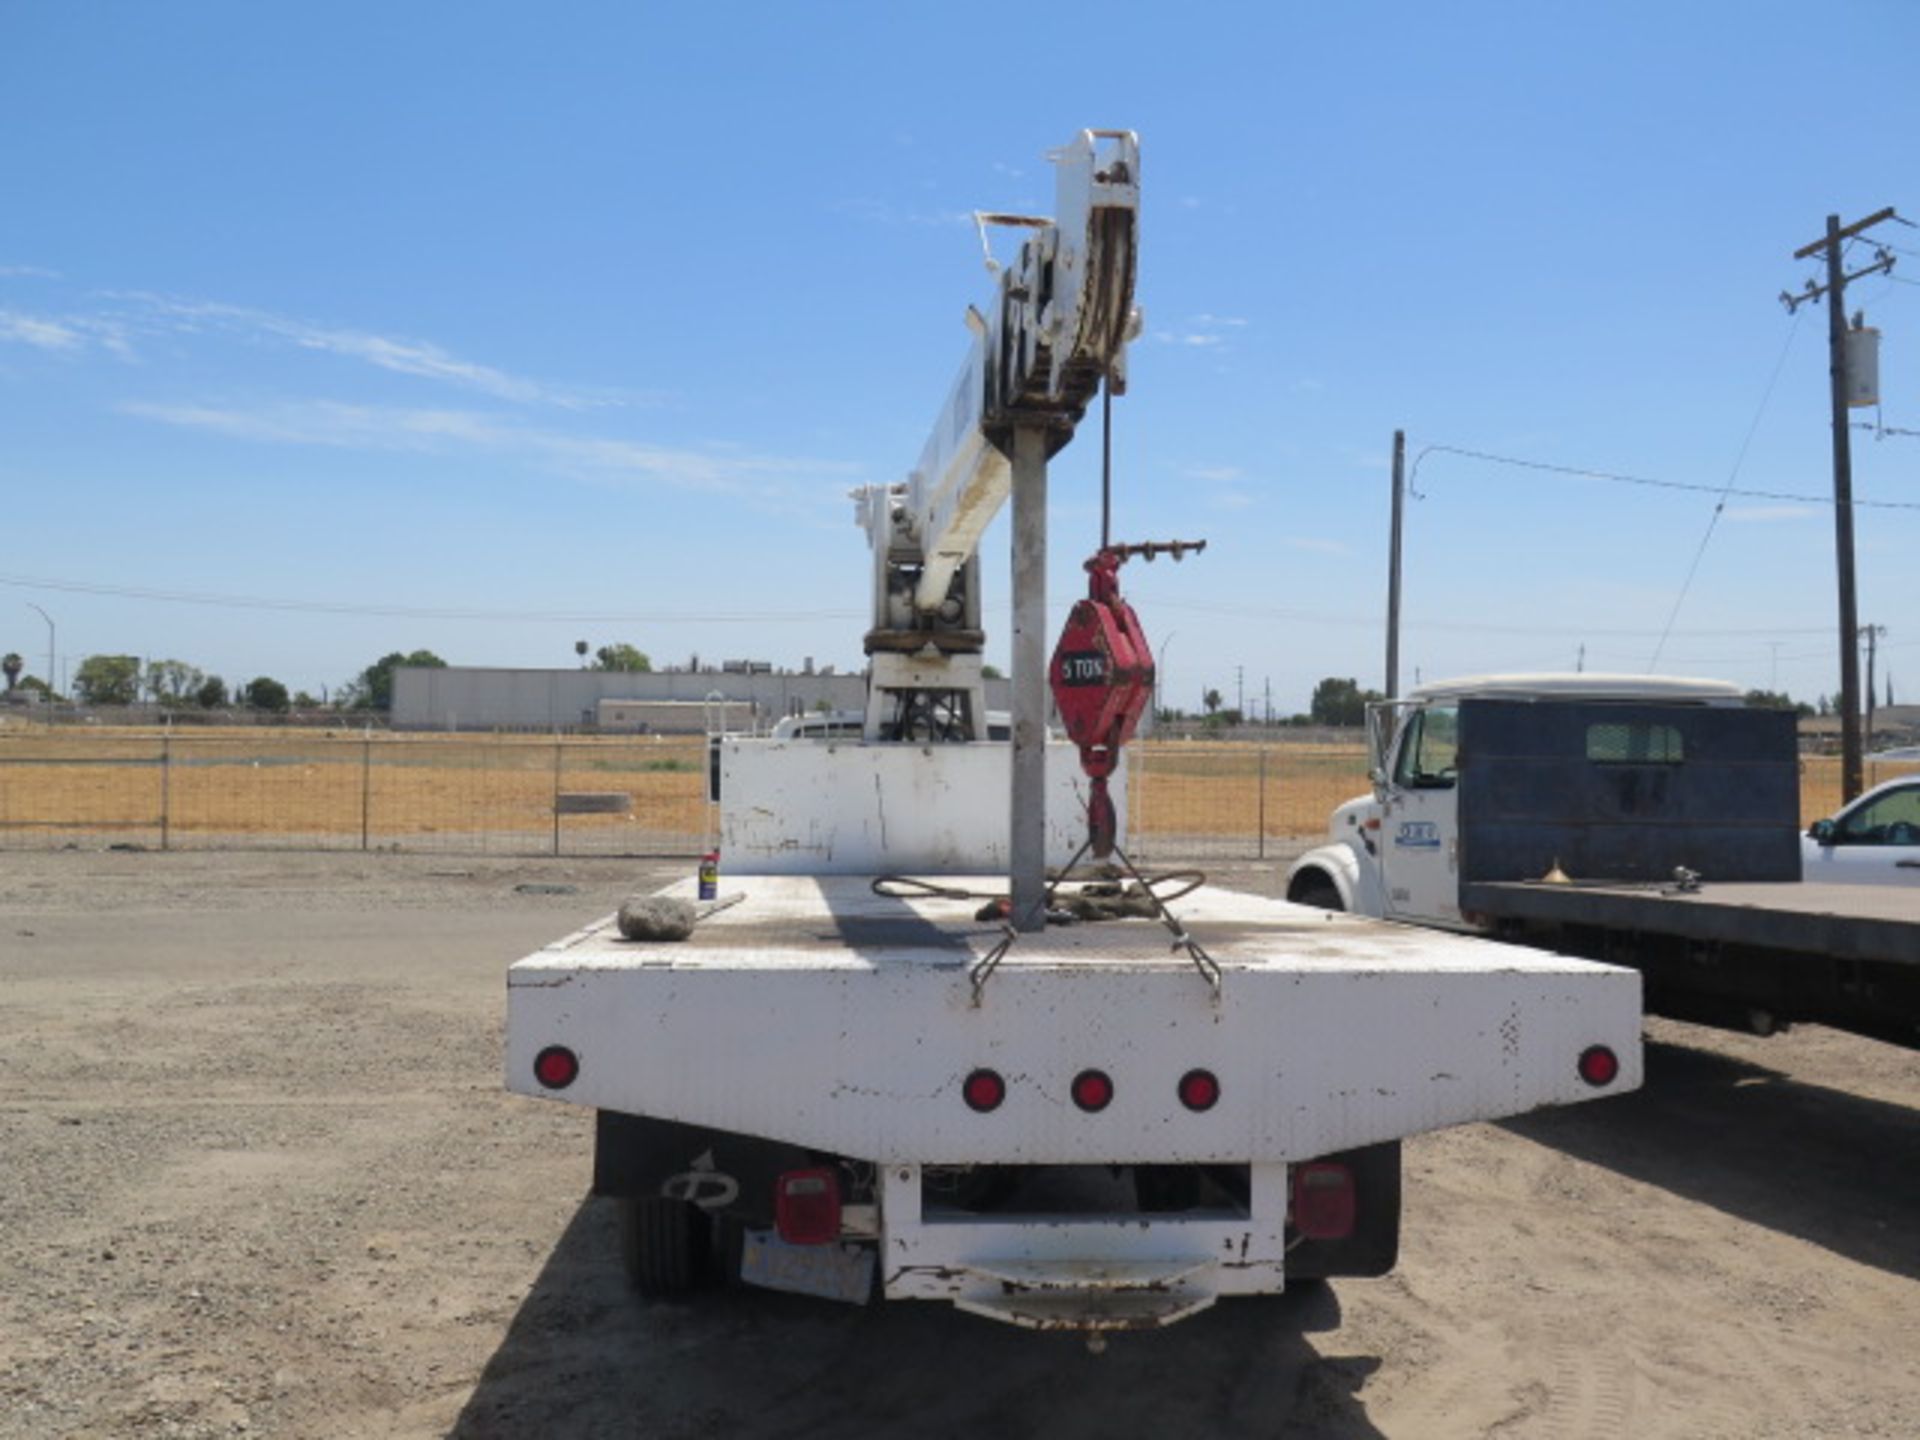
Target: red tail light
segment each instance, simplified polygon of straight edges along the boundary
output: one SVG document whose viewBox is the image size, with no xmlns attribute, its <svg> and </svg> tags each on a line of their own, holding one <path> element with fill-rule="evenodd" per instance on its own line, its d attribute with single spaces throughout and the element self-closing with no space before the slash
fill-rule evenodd
<svg viewBox="0 0 1920 1440">
<path fill-rule="evenodd" d="M 1293 1172 L 1292 1223 L 1297 1233 L 1310 1240 L 1336 1240 L 1353 1235 L 1356 1221 L 1356 1199 L 1352 1172 L 1346 1164 L 1315 1160 L 1295 1167 Z"/>
<path fill-rule="evenodd" d="M 989 1069 L 977 1069 L 968 1075 L 963 1083 L 962 1093 L 966 1104 L 976 1112 L 985 1113 L 996 1109 L 1004 1100 L 1006 1091 L 1005 1082 L 997 1073 Z"/>
<path fill-rule="evenodd" d="M 841 1205 L 838 1178 L 834 1169 L 821 1167 L 783 1172 L 776 1181 L 775 1208 L 776 1231 L 782 1240 L 794 1245 L 812 1245 L 828 1243 L 838 1238 L 841 1224 Z"/>
<path fill-rule="evenodd" d="M 1594 1087 L 1603 1087 L 1612 1083 L 1619 1076 L 1620 1064 L 1614 1051 L 1603 1045 L 1594 1045 L 1582 1052 L 1577 1063 L 1578 1072 L 1583 1081 Z"/>
<path fill-rule="evenodd" d="M 534 1060 L 533 1069 L 535 1077 L 539 1084 L 548 1089 L 557 1090 L 569 1087 L 578 1076 L 580 1066 L 576 1054 L 564 1046 L 553 1045 L 542 1049 Z"/>
<path fill-rule="evenodd" d="M 1211 1072 L 1203 1069 L 1196 1069 L 1186 1073 L 1178 1082 L 1178 1093 L 1181 1103 L 1191 1111 L 1200 1112 L 1210 1109 L 1219 1100 L 1221 1089 L 1219 1081 Z"/>
<path fill-rule="evenodd" d="M 1090 1069 L 1077 1074 L 1071 1083 L 1071 1092 L 1074 1103 L 1084 1111 L 1091 1113 L 1103 1110 L 1113 1100 L 1114 1088 L 1112 1080 L 1102 1071 Z"/>
</svg>

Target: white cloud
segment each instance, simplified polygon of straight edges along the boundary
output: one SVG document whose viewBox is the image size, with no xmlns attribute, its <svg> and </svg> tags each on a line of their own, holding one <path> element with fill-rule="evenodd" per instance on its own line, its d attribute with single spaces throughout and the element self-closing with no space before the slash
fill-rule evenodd
<svg viewBox="0 0 1920 1440">
<path fill-rule="evenodd" d="M 1728 521 L 1746 522 L 1768 522 L 1798 520 L 1818 517 L 1825 513 L 1815 507 L 1795 504 L 1729 506 L 1722 512 Z"/>
<path fill-rule="evenodd" d="M 21 278 L 62 279 L 61 273 L 48 268 L 30 265 L 0 265 L 0 278 Z"/>
<path fill-rule="evenodd" d="M 1206 311 L 1190 316 L 1183 329 L 1155 331 L 1152 338 L 1157 342 L 1195 348 L 1211 348 L 1224 346 L 1228 333 L 1246 328 L 1250 322 L 1245 317 L 1217 315 Z"/>
<path fill-rule="evenodd" d="M 75 354 L 96 345 L 122 358 L 133 358 L 123 326 L 101 317 L 37 316 L 14 310 L 0 310 L 0 340 L 27 344 L 47 351 Z"/>
<path fill-rule="evenodd" d="M 26 315 L 19 312 L 5 310 L 0 312 L 0 340 L 14 341 L 53 351 L 72 352 L 84 348 L 87 337 L 69 323 Z"/>
<path fill-rule="evenodd" d="M 1222 491 L 1209 496 L 1208 503 L 1210 508 L 1228 510 L 1243 510 L 1251 507 L 1256 503 L 1253 497 L 1238 491 Z"/>
<path fill-rule="evenodd" d="M 1235 481 L 1243 477 L 1244 471 L 1238 466 L 1199 466 L 1185 469 L 1181 473 L 1187 478 L 1204 481 L 1221 483 Z"/>
<path fill-rule="evenodd" d="M 131 291 L 111 297 L 136 303 L 142 318 L 188 334 L 210 327 L 247 336 L 276 339 L 307 349 L 356 360 L 390 372 L 442 382 L 504 400 L 578 410 L 633 404 L 646 397 L 545 384 L 459 357 L 433 343 L 343 328 L 325 327 L 260 310 L 218 302 L 190 300 Z"/>
<path fill-rule="evenodd" d="M 683 488 L 722 491 L 777 490 L 783 480 L 802 478 L 856 479 L 860 467 L 831 461 L 659 446 L 625 439 L 574 435 L 528 426 L 472 411 L 346 405 L 314 400 L 252 407 L 130 402 L 122 412 L 163 424 L 257 442 L 430 454 L 482 452 L 523 460 L 581 478 L 601 481 L 663 483 Z"/>
</svg>

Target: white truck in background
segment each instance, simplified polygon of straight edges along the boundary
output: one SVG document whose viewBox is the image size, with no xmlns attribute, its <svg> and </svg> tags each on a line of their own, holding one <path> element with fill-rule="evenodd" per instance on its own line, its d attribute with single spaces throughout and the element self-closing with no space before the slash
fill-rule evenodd
<svg viewBox="0 0 1920 1440">
<path fill-rule="evenodd" d="M 1398 1253 L 1402 1136 L 1626 1092 L 1640 1084 L 1639 981 L 1632 971 L 1341 916 L 1136 871 L 1126 856 L 1120 747 L 1153 676 L 1114 584 L 1120 561 L 1157 548 L 1102 545 L 1052 668 L 1054 689 L 1109 723 L 1107 748 L 1048 744 L 1031 546 L 1044 538 L 1045 510 L 1030 503 L 1033 460 L 1063 445 L 1099 386 L 1115 382 L 1138 316 L 1132 308 L 1139 156 L 1131 134 L 1087 131 L 1060 153 L 1058 218 L 1034 222 L 987 315 L 972 313 L 973 348 L 919 465 L 905 483 L 862 491 L 858 512 L 873 549 L 870 700 L 862 736 L 720 741 L 724 882 L 684 939 L 628 940 L 612 916 L 512 965 L 508 975 L 505 1076 L 512 1091 L 597 1111 L 593 1190 L 618 1202 L 625 1268 L 643 1295 L 680 1294 L 708 1275 L 854 1302 L 926 1298 L 1027 1327 L 1088 1332 L 1165 1326 L 1230 1295 L 1277 1292 L 1300 1278 L 1385 1273 Z M 993 741 L 980 681 L 980 535 L 1013 490 L 1015 625 L 1011 740 Z M 1120 868 L 1059 872 L 1104 838 Z M 1096 796 L 1110 779 L 1118 798 L 1103 825 Z"/>
<path fill-rule="evenodd" d="M 1765 1035 L 1796 1021 L 1817 1021 L 1901 1044 L 1920 1045 L 1920 888 L 1810 882 L 1803 878 L 1797 724 L 1791 711 L 1747 707 L 1740 689 L 1727 682 L 1632 675 L 1541 674 L 1484 676 L 1428 684 L 1368 711 L 1370 793 L 1335 809 L 1327 843 L 1299 856 L 1288 872 L 1286 894 L 1296 903 L 1602 959 L 1642 970 L 1649 1011 Z"/>
</svg>

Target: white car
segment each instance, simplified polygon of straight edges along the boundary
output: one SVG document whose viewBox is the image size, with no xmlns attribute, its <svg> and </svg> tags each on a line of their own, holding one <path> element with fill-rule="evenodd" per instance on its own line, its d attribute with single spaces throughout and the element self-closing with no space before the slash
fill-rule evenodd
<svg viewBox="0 0 1920 1440">
<path fill-rule="evenodd" d="M 1904 885 L 1920 888 L 1920 776 L 1906 776 L 1870 789 L 1833 817 L 1815 822 L 1802 841 L 1804 881 Z"/>
</svg>

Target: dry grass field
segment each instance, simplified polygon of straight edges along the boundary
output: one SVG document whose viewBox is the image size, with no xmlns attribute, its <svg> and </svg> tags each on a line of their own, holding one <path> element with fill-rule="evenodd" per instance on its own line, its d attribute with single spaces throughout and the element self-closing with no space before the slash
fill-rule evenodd
<svg viewBox="0 0 1920 1440">
<path fill-rule="evenodd" d="M 0 844 L 41 848 L 91 835 L 166 847 L 285 844 L 332 848 L 621 850 L 687 852 L 703 844 L 711 821 L 704 795 L 704 742 L 698 737 L 566 737 L 364 733 L 346 730 L 245 728 L 183 732 L 125 728 L 49 729 L 16 726 L 0 730 Z M 1319 834 L 1334 806 L 1366 789 L 1364 753 L 1360 744 L 1148 741 L 1130 751 L 1130 829 L 1141 842 L 1226 844 L 1256 854 L 1265 840 Z M 1812 755 L 1802 765 L 1802 816 L 1807 822 L 1837 809 L 1840 792 L 1838 758 Z M 1917 767 L 1869 767 L 1869 785 Z M 576 805 L 610 805 L 604 813 L 576 813 Z"/>
</svg>

